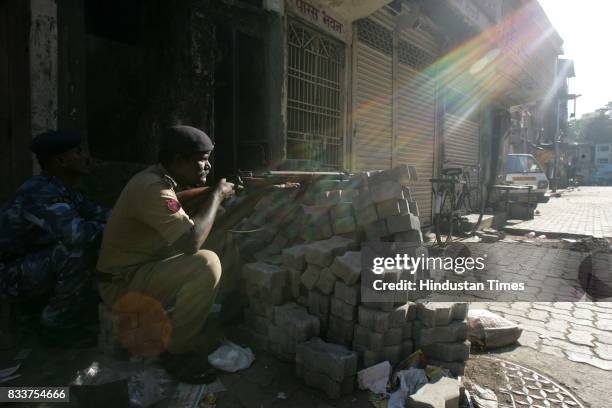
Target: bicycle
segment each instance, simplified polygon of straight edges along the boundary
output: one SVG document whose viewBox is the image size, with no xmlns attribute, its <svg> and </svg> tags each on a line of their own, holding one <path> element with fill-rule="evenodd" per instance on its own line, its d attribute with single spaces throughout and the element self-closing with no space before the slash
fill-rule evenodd
<svg viewBox="0 0 612 408">
<path fill-rule="evenodd" d="M 442 170 L 442 177 L 430 179 L 432 186 L 432 191 L 434 196 L 436 212 L 434 216 L 434 225 L 437 243 L 439 247 L 444 247 L 452 241 L 452 235 L 455 228 L 460 229 L 462 217 L 471 212 L 472 205 L 471 200 L 471 189 L 469 179 L 469 175 L 466 175 L 461 167 L 449 167 Z M 442 239 L 442 232 L 446 232 L 446 238 Z"/>
</svg>

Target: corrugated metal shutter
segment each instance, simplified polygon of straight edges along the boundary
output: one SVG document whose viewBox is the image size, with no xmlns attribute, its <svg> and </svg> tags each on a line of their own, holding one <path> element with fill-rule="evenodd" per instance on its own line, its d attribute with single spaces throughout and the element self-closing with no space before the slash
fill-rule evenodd
<svg viewBox="0 0 612 408">
<path fill-rule="evenodd" d="M 421 74 L 400 63 L 399 67 L 398 128 L 396 151 L 397 164 L 405 163 L 415 165 L 419 179 L 417 185 L 412 188 L 413 197 L 418 203 L 422 225 L 431 225 L 432 199 L 431 183 L 429 181 L 433 176 L 435 142 L 434 144 L 435 122 L 435 83 L 432 78 Z"/>
<path fill-rule="evenodd" d="M 387 169 L 391 166 L 392 140 L 392 58 L 360 41 L 357 46 L 357 82 L 354 141 L 355 157 L 355 170 Z"/>
<path fill-rule="evenodd" d="M 471 197 L 472 210 L 474 210 L 478 204 L 479 198 L 478 188 L 479 184 L 480 143 L 479 130 L 479 124 L 471 120 L 462 118 L 452 114 L 446 113 L 444 121 L 444 137 L 445 141 L 444 152 L 444 163 L 448 165 L 458 165 L 464 167 L 464 172 L 468 172 L 471 190 L 472 190 Z"/>
<path fill-rule="evenodd" d="M 416 166 L 419 179 L 418 183 L 411 189 L 414 197 L 418 203 L 422 225 L 430 225 L 432 218 L 432 189 L 429 180 L 433 177 L 434 165 L 435 137 L 436 82 L 430 67 L 439 53 L 438 44 L 431 35 L 415 29 L 409 29 L 401 33 L 398 44 L 398 81 L 397 85 L 398 101 L 398 117 L 396 143 L 396 164 L 411 164 Z"/>
</svg>

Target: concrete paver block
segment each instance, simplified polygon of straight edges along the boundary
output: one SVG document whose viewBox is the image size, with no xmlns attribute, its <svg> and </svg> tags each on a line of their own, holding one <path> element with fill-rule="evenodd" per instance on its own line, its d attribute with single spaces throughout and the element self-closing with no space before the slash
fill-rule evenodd
<svg viewBox="0 0 612 408">
<path fill-rule="evenodd" d="M 358 320 L 359 324 L 369 329 L 379 333 L 383 333 L 390 328 L 390 312 L 384 312 L 379 310 L 373 309 L 368 308 L 363 306 L 359 306 L 358 311 Z"/>
<path fill-rule="evenodd" d="M 455 303 L 449 302 L 422 302 L 417 304 L 417 316 L 421 323 L 427 327 L 446 326 L 453 320 L 454 314 L 454 307 Z"/>
<path fill-rule="evenodd" d="M 376 241 L 383 237 L 389 235 L 389 230 L 388 232 L 387 224 L 385 220 L 380 220 L 368 224 L 364 226 L 366 237 L 369 241 Z"/>
<path fill-rule="evenodd" d="M 349 216 L 334 219 L 332 225 L 332 229 L 334 234 L 347 234 L 356 231 L 356 222 L 353 216 L 349 215 Z"/>
<path fill-rule="evenodd" d="M 318 318 L 309 314 L 306 309 L 294 303 L 289 303 L 274 308 L 274 323 L 285 330 L 289 336 L 299 342 L 308 340 L 310 338 L 319 336 L 320 332 L 320 323 Z"/>
<path fill-rule="evenodd" d="M 442 343 L 435 343 L 418 347 L 423 350 L 427 356 L 433 359 L 450 362 L 459 361 L 465 361 L 469 358 L 470 346 L 470 342 L 466 340 L 462 342 Z"/>
<path fill-rule="evenodd" d="M 333 220 L 334 220 L 347 217 L 352 217 L 353 215 L 353 205 L 350 203 L 339 203 L 330 209 L 330 215 Z"/>
<path fill-rule="evenodd" d="M 364 209 L 369 206 L 373 206 L 373 202 L 371 192 L 366 188 L 360 188 L 357 195 L 353 197 L 353 207 L 356 212 L 360 211 Z"/>
<path fill-rule="evenodd" d="M 359 281 L 361 274 L 361 252 L 355 251 L 347 251 L 344 255 L 336 257 L 331 265 L 330 270 L 347 285 L 354 285 Z"/>
<path fill-rule="evenodd" d="M 318 372 L 300 363 L 296 363 L 296 376 L 303 379 L 308 386 L 321 390 L 331 399 L 337 399 L 344 395 L 351 394 L 354 390 L 354 385 L 356 376 L 348 377 L 345 378 L 340 382 L 335 381 L 324 374 Z"/>
<path fill-rule="evenodd" d="M 421 322 L 417 321 L 414 325 L 414 339 L 418 347 L 432 344 L 438 342 L 455 342 L 467 340 L 468 327 L 466 321 L 454 321 L 446 326 L 430 327 L 424 326 Z"/>
<path fill-rule="evenodd" d="M 334 290 L 335 284 L 338 278 L 331 272 L 329 268 L 323 268 L 320 272 L 318 281 L 316 283 L 316 288 L 320 290 L 323 294 L 328 295 L 332 294 Z"/>
<path fill-rule="evenodd" d="M 396 199 L 393 199 L 385 201 L 376 204 L 376 209 L 379 219 L 384 219 L 389 217 L 408 214 L 409 212 L 409 205 L 407 200 L 403 199 L 402 200 Z"/>
<path fill-rule="evenodd" d="M 393 234 L 394 240 L 395 242 L 399 242 L 416 243 L 420 244 L 424 243 L 422 234 L 420 230 L 413 230 L 407 231 L 400 232 Z"/>
<path fill-rule="evenodd" d="M 305 257 L 307 262 L 313 264 L 323 267 L 327 267 L 331 265 L 335 257 L 344 254 L 345 252 L 355 248 L 356 244 L 353 240 L 341 237 L 335 236 L 326 240 L 318 241 L 308 244 Z"/>
<path fill-rule="evenodd" d="M 307 367 L 324 374 L 328 377 L 336 381 L 341 381 L 348 377 L 354 377 L 357 370 L 357 354 L 343 346 L 325 342 L 319 338 L 313 338 L 311 340 L 298 344 L 296 350 L 296 363 L 305 365 Z"/>
<path fill-rule="evenodd" d="M 302 271 L 290 268 L 289 271 L 289 275 L 291 294 L 293 298 L 293 299 L 297 299 L 300 295 L 300 288 Z"/>
<path fill-rule="evenodd" d="M 361 291 L 360 286 L 356 285 L 348 285 L 342 281 L 340 280 L 335 282 L 334 296 L 346 303 L 356 306 L 359 304 Z"/>
<path fill-rule="evenodd" d="M 354 333 L 354 329 L 355 323 L 352 321 L 348 321 L 336 316 L 332 315 L 329 316 L 329 321 L 327 333 L 327 340 L 332 343 L 341 344 L 347 347 L 350 347 L 353 341 Z"/>
<path fill-rule="evenodd" d="M 378 215 L 376 209 L 374 205 L 371 205 L 356 211 L 356 225 L 363 227 L 378 220 Z"/>
<path fill-rule="evenodd" d="M 318 281 L 320 277 L 320 273 L 324 269 L 315 265 L 309 264 L 303 274 L 301 275 L 300 280 L 301 284 L 308 290 L 312 290 L 315 288 Z"/>
<path fill-rule="evenodd" d="M 321 318 L 321 317 L 329 314 L 330 310 L 330 296 L 325 295 L 320 292 L 316 290 L 311 290 L 313 291 L 309 291 L 308 298 L 308 309 L 309 313 Z"/>
<path fill-rule="evenodd" d="M 250 284 L 269 289 L 273 287 L 285 285 L 288 279 L 288 270 L 287 268 L 262 262 L 255 262 L 244 265 L 242 271 L 243 278 Z"/>
<path fill-rule="evenodd" d="M 282 262 L 285 267 L 301 271 L 305 270 L 306 264 L 305 257 L 306 249 L 306 245 L 296 245 L 282 250 Z"/>
<path fill-rule="evenodd" d="M 370 186 L 370 190 L 373 202 L 378 203 L 389 200 L 394 199 L 404 199 L 404 192 L 402 188 L 401 184 L 396 181 L 392 180 L 388 180 L 383 182 Z"/>
<path fill-rule="evenodd" d="M 350 304 L 346 303 L 339 299 L 334 296 L 330 297 L 330 306 L 331 310 L 330 313 L 335 316 L 339 317 L 346 321 L 355 321 L 357 309 L 357 307 Z"/>
<path fill-rule="evenodd" d="M 400 232 L 415 230 L 420 231 L 420 221 L 418 217 L 412 214 L 408 213 L 408 214 L 390 217 L 386 219 L 387 227 L 390 234 L 394 234 Z"/>
</svg>

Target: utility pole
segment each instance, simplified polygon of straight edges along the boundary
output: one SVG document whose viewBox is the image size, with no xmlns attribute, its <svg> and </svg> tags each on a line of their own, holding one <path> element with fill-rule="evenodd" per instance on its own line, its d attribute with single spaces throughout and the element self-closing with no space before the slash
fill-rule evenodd
<svg viewBox="0 0 612 408">
<path fill-rule="evenodd" d="M 555 62 L 555 72 L 554 83 L 556 87 L 554 99 L 556 109 L 555 124 L 554 141 L 553 139 L 554 147 L 554 157 L 552 173 L 552 191 L 553 193 L 557 191 L 558 181 L 558 168 L 559 146 L 559 132 L 560 126 L 559 122 L 560 110 L 559 87 L 558 85 L 559 77 L 558 79 L 559 71 L 559 59 L 557 58 Z"/>
</svg>

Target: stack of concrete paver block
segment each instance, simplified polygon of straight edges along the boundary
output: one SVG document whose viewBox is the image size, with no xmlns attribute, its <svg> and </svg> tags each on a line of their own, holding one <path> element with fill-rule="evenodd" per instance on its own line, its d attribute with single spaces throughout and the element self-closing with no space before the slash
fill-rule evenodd
<svg viewBox="0 0 612 408">
<path fill-rule="evenodd" d="M 307 292 L 307 302 L 309 313 L 319 317 L 321 324 L 321 332 L 325 334 L 329 325 L 329 319 L 331 308 L 331 300 L 335 287 L 337 277 L 330 268 L 334 262 L 337 256 L 341 256 L 352 249 L 355 249 L 357 245 L 355 241 L 349 238 L 335 236 L 329 239 L 311 243 L 306 246 L 305 253 L 306 268 L 300 279 L 301 284 Z"/>
<path fill-rule="evenodd" d="M 300 378 L 304 379 L 307 385 L 311 386 L 324 391 L 331 398 L 338 398 L 343 395 L 353 392 L 358 364 L 357 363 L 357 354 L 343 346 L 324 342 L 319 338 L 314 338 L 306 342 L 299 344 L 296 351 L 296 375 Z"/>
<path fill-rule="evenodd" d="M 417 203 L 413 200 L 408 186 L 417 181 L 416 171 L 414 167 L 405 165 L 379 172 L 365 173 L 362 177 L 362 182 L 354 199 L 353 204 L 357 225 L 364 229 L 367 241 L 389 241 L 422 243 L 423 241 L 420 229 L 419 213 Z"/>
<path fill-rule="evenodd" d="M 412 337 L 413 323 L 416 317 L 416 304 L 409 302 L 399 306 L 392 306 L 390 310 L 383 310 L 359 305 L 358 316 L 358 324 L 355 325 L 354 332 L 353 350 L 358 351 L 363 367 L 369 367 L 383 361 L 389 361 L 393 366 L 413 352 L 413 342 Z"/>
<path fill-rule="evenodd" d="M 250 336 L 256 347 L 265 349 L 269 348 L 270 328 L 274 322 L 274 307 L 281 305 L 291 300 L 291 291 L 289 285 L 290 278 L 289 269 L 282 266 L 278 266 L 263 262 L 254 262 L 243 266 L 242 273 L 249 301 L 249 307 L 244 311 L 245 322 L 250 330 Z"/>
<path fill-rule="evenodd" d="M 456 303 L 450 302 L 424 302 L 417 305 L 417 319 L 414 325 L 414 335 L 415 347 L 422 350 L 427 356 L 430 364 L 447 368 L 455 375 L 462 375 L 465 367 L 465 362 L 469 357 L 470 343 L 467 339 L 467 324 L 465 320 L 468 312 L 468 304 L 463 302 Z"/>
<path fill-rule="evenodd" d="M 352 391 L 357 366 L 368 367 L 386 360 L 395 365 L 419 348 L 426 353 L 431 364 L 447 367 L 455 374 L 461 373 L 469 352 L 465 320 L 467 304 L 413 303 L 402 297 L 400 303 L 367 301 L 362 297 L 361 278 L 362 266 L 360 245 L 364 240 L 416 244 L 422 243 L 417 206 L 408 188 L 417 180 L 414 166 L 400 166 L 390 170 L 356 174 L 349 180 L 322 180 L 314 182 L 304 194 L 275 194 L 259 202 L 253 215 L 241 223 L 241 228 L 260 227 L 256 237 L 246 239 L 253 248 L 260 246 L 253 256 L 256 261 L 242 267 L 250 305 L 243 314 L 254 345 L 270 351 L 281 359 L 295 361 L 297 374 L 310 385 L 325 391 L 331 398 Z M 399 271 L 388 279 L 399 279 L 403 271 Z"/>
</svg>

